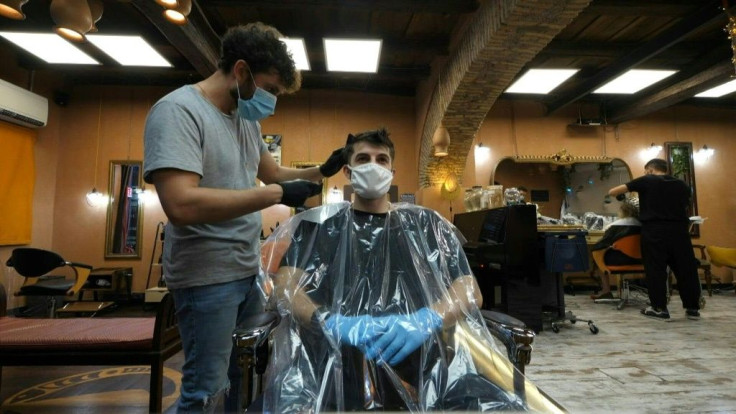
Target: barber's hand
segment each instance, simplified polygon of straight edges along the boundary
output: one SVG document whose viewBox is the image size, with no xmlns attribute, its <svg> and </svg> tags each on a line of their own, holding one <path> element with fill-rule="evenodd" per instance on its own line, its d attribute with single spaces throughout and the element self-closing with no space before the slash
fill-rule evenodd
<svg viewBox="0 0 736 414">
<path fill-rule="evenodd" d="M 375 337 L 378 333 L 373 319 L 370 315 L 352 316 L 345 316 L 338 314 L 329 316 L 325 321 L 325 326 L 329 334 L 339 343 L 357 347 L 365 353 L 366 347 Z"/>
<path fill-rule="evenodd" d="M 617 194 L 616 199 L 619 201 L 624 201 L 626 197 L 625 193 L 623 193 L 618 195 Z"/>
<path fill-rule="evenodd" d="M 366 352 L 366 358 L 371 359 L 379 358 L 379 364 L 387 363 L 392 366 L 398 364 L 423 344 L 431 336 L 433 332 L 441 328 L 443 321 L 439 314 L 430 308 L 423 308 L 412 314 L 406 315 L 391 315 L 379 318 L 377 322 L 381 328 L 385 328 L 387 332 L 371 345 Z"/>
<path fill-rule="evenodd" d="M 334 175 L 339 172 L 346 162 L 344 156 L 344 148 L 341 148 L 334 150 L 330 156 L 319 168 L 320 173 L 325 177 L 330 177 Z"/>
<path fill-rule="evenodd" d="M 276 183 L 282 187 L 283 193 L 280 204 L 283 204 L 295 208 L 303 205 L 306 199 L 322 192 L 322 183 L 316 183 L 305 180 L 293 180 L 278 183 Z"/>
</svg>

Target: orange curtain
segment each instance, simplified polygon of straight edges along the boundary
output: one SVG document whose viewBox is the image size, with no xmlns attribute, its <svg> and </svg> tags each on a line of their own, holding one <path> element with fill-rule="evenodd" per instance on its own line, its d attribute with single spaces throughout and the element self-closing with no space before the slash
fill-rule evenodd
<svg viewBox="0 0 736 414">
<path fill-rule="evenodd" d="M 14 125 L 0 120 L 0 245 L 8 245 L 31 244 L 32 205 L 35 176 L 34 145 L 37 134 L 35 130 Z"/>
</svg>

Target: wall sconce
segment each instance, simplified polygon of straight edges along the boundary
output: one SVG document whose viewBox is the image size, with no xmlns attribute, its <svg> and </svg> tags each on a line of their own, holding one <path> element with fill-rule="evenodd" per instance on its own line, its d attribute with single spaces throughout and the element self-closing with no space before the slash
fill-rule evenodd
<svg viewBox="0 0 736 414">
<path fill-rule="evenodd" d="M 85 41 L 85 34 L 89 32 L 93 26 L 93 20 L 91 11 L 87 0 L 52 0 L 50 8 L 50 13 L 53 20 L 56 24 L 54 31 L 59 35 L 64 38 L 77 43 Z"/>
<path fill-rule="evenodd" d="M 481 142 L 475 146 L 474 151 L 474 155 L 476 167 L 484 163 L 490 159 L 490 147 L 484 146 Z"/>
<path fill-rule="evenodd" d="M 714 152 L 714 149 L 707 147 L 707 145 L 703 145 L 703 147 L 697 151 L 694 155 L 694 160 L 699 163 L 705 162 L 709 160 L 713 156 Z"/>
<path fill-rule="evenodd" d="M 435 150 L 434 155 L 436 157 L 443 157 L 448 155 L 448 148 L 450 144 L 450 137 L 449 133 L 445 127 L 441 123 L 434 133 L 432 141 Z"/>
<path fill-rule="evenodd" d="M 86 194 L 86 198 L 87 204 L 93 207 L 102 206 L 106 204 L 107 198 L 104 194 L 100 192 L 94 187 L 91 191 Z"/>
<path fill-rule="evenodd" d="M 29 0 L 0 0 L 0 16 L 1 16 L 16 20 L 24 20 L 26 16 L 22 11 L 22 6 Z"/>
<path fill-rule="evenodd" d="M 163 13 L 164 17 L 170 22 L 179 25 L 183 25 L 187 24 L 187 17 L 191 11 L 192 4 L 191 0 L 176 0 L 174 6 L 166 6 L 165 5 L 166 9 Z M 165 3 L 170 3 L 170 1 L 165 1 L 161 1 Z"/>
<path fill-rule="evenodd" d="M 458 184 L 455 174 L 450 173 L 445 179 L 442 183 L 440 189 L 440 195 L 442 199 L 450 201 L 457 199 L 461 195 L 462 189 Z"/>
<path fill-rule="evenodd" d="M 329 190 L 326 196 L 326 203 L 338 203 L 343 201 L 343 191 L 337 188 L 337 186 L 334 186 L 333 188 Z"/>
<path fill-rule="evenodd" d="M 643 150 L 641 151 L 640 156 L 642 159 L 647 161 L 653 158 L 656 158 L 662 149 L 662 145 L 656 145 L 655 143 L 651 143 L 651 145 Z"/>
</svg>

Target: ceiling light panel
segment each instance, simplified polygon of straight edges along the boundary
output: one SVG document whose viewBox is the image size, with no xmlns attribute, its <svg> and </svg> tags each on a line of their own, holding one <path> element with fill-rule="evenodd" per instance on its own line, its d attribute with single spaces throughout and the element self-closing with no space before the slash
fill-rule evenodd
<svg viewBox="0 0 736 414">
<path fill-rule="evenodd" d="M 329 39 L 325 37 L 324 44 L 328 71 L 354 72 L 375 73 L 377 72 L 382 40 Z"/>
<path fill-rule="evenodd" d="M 508 88 L 505 92 L 510 93 L 545 94 L 549 93 L 558 86 L 576 73 L 579 69 L 530 69 L 521 77 Z"/>
<path fill-rule="evenodd" d="M 78 64 L 99 65 L 99 62 L 83 52 L 73 45 L 56 34 L 46 33 L 1 32 L 1 36 L 43 60 L 49 63 L 58 64 Z"/>
<path fill-rule="evenodd" d="M 107 54 L 123 66 L 156 67 L 171 67 L 172 65 L 145 41 L 142 37 L 138 36 L 106 35 L 86 35 L 87 39 L 98 48 Z"/>
<path fill-rule="evenodd" d="M 304 40 L 301 38 L 283 38 L 279 39 L 286 44 L 288 50 L 291 54 L 296 66 L 296 69 L 301 70 L 310 70 L 310 65 L 307 56 L 305 44 Z"/>
<path fill-rule="evenodd" d="M 595 93 L 606 94 L 633 94 L 678 72 L 673 70 L 645 70 L 633 69 L 616 78 L 593 92 Z"/>
<path fill-rule="evenodd" d="M 695 95 L 695 97 L 712 98 L 716 98 L 732 93 L 736 91 L 736 80 L 732 80 L 723 84 L 710 89 Z"/>
</svg>

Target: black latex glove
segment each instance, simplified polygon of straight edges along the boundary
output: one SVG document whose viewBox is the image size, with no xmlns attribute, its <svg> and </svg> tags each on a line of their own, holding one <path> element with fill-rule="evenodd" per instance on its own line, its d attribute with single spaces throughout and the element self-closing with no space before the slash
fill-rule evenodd
<svg viewBox="0 0 736 414">
<path fill-rule="evenodd" d="M 283 193 L 282 198 L 280 203 L 295 208 L 303 205 L 306 199 L 321 193 L 322 189 L 322 183 L 316 183 L 305 180 L 293 180 L 279 183 L 276 183 L 282 187 Z"/>
<path fill-rule="evenodd" d="M 319 168 L 320 173 L 325 177 L 330 177 L 334 175 L 339 172 L 341 168 L 345 165 L 344 148 L 339 148 L 332 152 L 330 156 Z"/>
<path fill-rule="evenodd" d="M 617 195 L 616 198 L 618 201 L 624 201 L 626 197 L 625 194 L 626 193 L 624 193 Z"/>
</svg>

